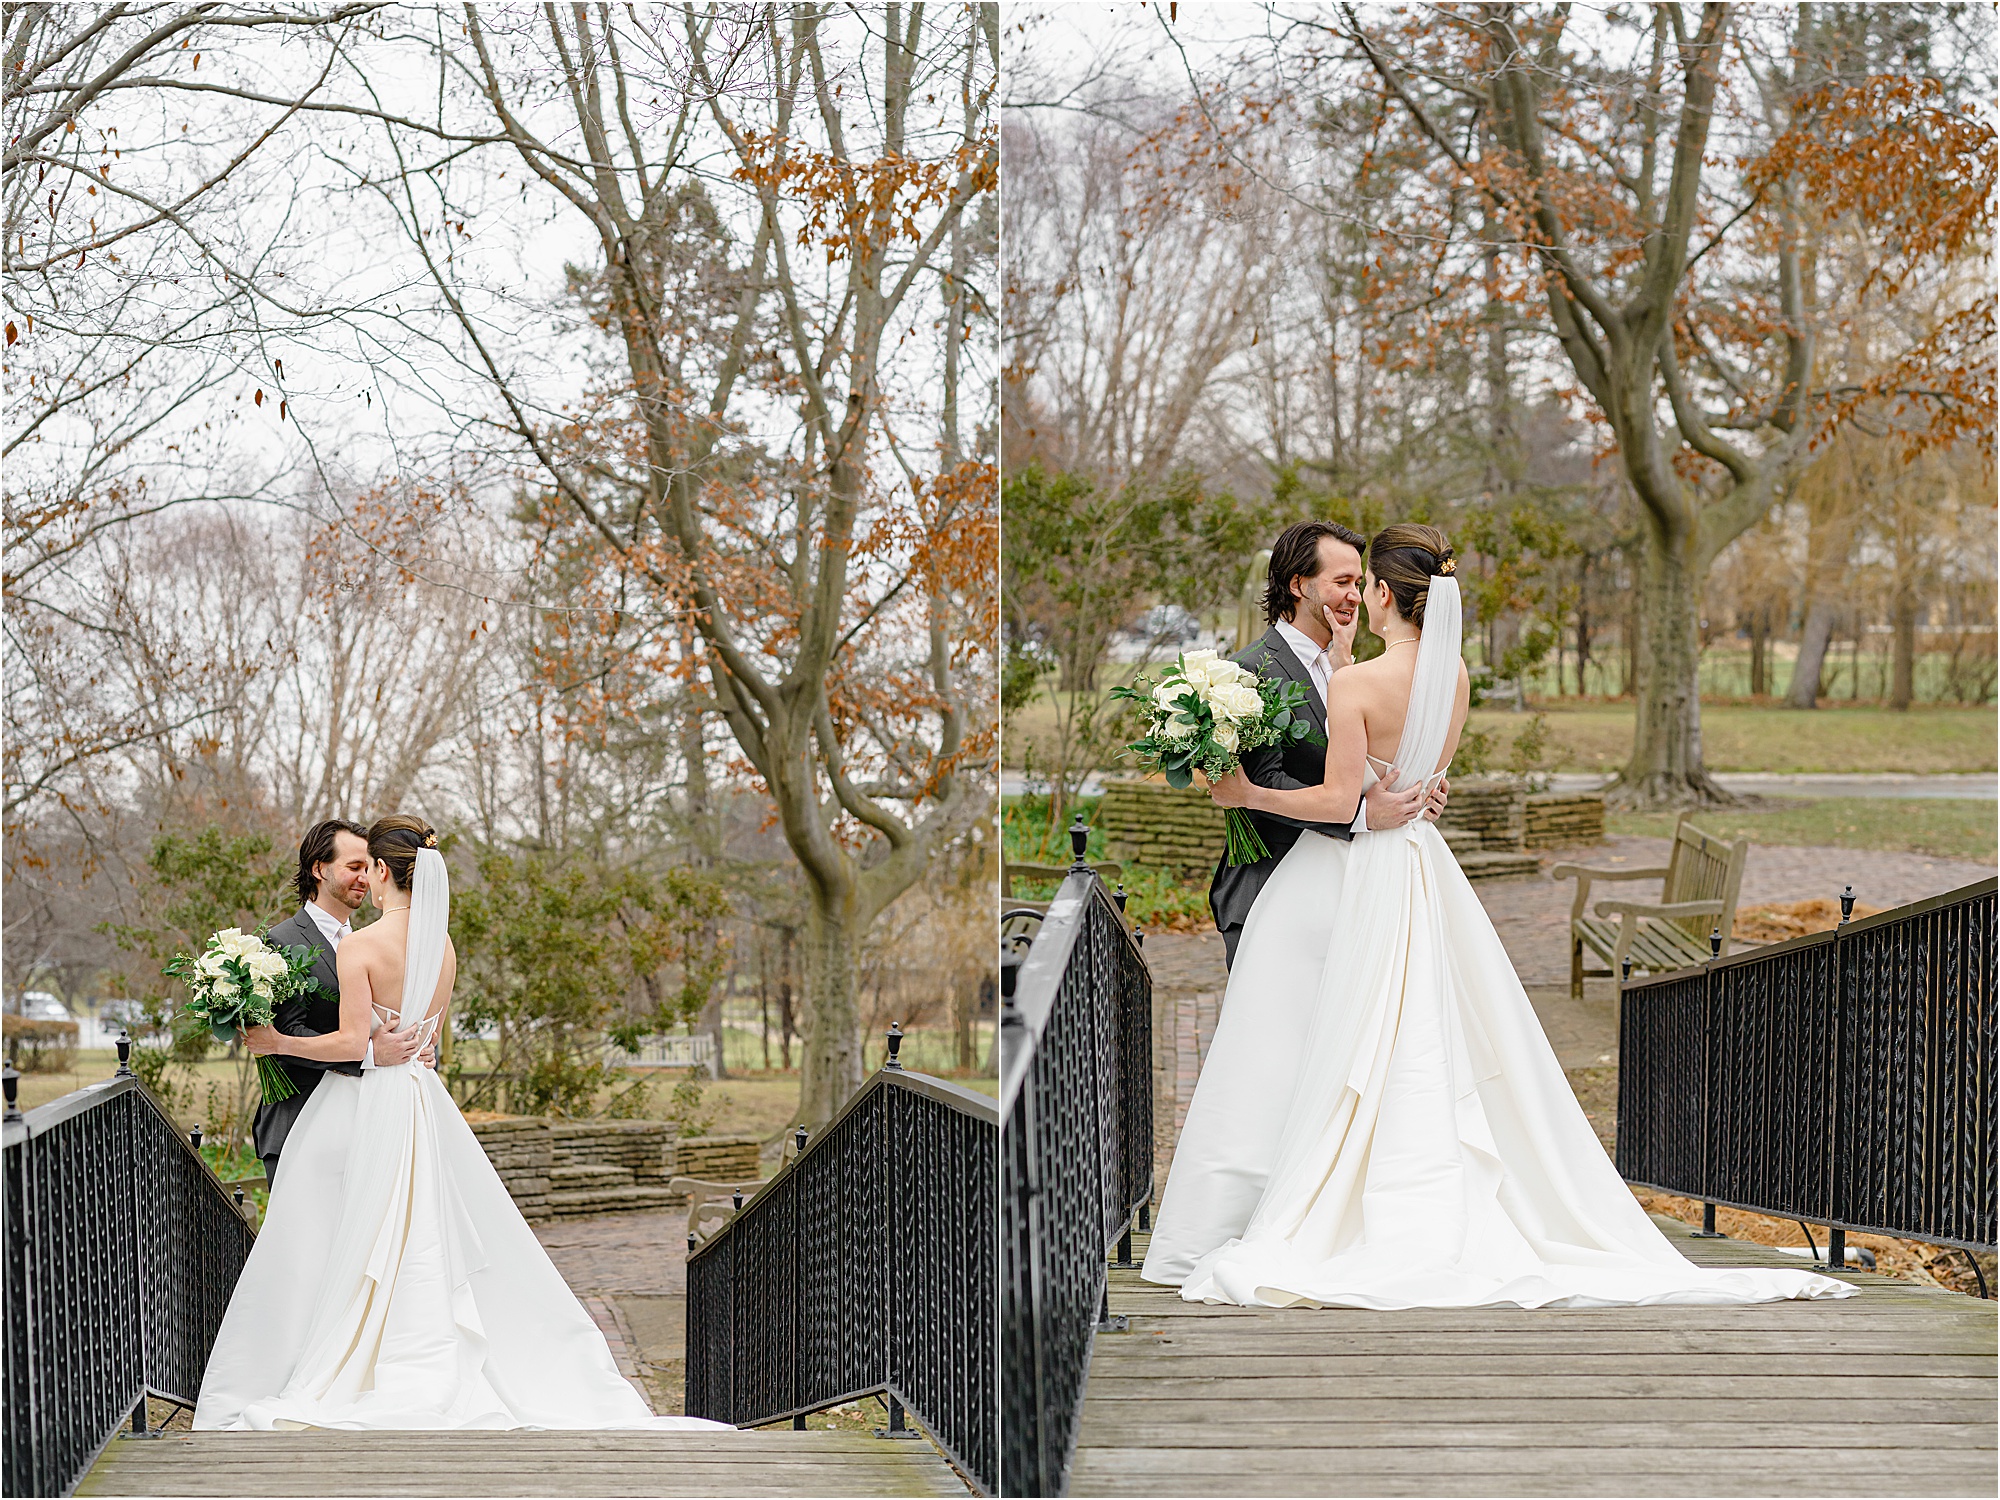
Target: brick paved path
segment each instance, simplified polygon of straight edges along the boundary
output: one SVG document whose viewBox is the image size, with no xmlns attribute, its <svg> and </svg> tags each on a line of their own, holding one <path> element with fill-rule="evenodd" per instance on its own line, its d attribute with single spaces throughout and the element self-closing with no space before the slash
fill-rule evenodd
<svg viewBox="0 0 2000 1500">
<path fill-rule="evenodd" d="M 1615 836 L 1602 844 L 1546 854 L 1543 875 L 1479 883 L 1474 887 L 1512 959 L 1563 1067 L 1576 1068 L 1615 1060 L 1617 995 L 1611 980 L 1591 981 L 1579 1005 L 1568 994 L 1567 922 L 1574 885 L 1547 879 L 1547 867 L 1563 861 L 1618 868 L 1663 865 L 1670 851 L 1669 840 Z M 1151 934 L 1144 945 L 1154 984 L 1156 1181 L 1161 1186 L 1218 1018 L 1227 980 L 1220 934 Z M 1858 901 L 1887 908 L 1972 883 L 1995 872 L 1988 865 L 1921 855 L 1841 849 L 1752 845 L 1740 901 L 1748 905 L 1834 895 L 1851 882 Z M 1659 881 L 1624 882 L 1614 887 L 1617 899 L 1658 899 Z"/>
<path fill-rule="evenodd" d="M 534 1227 L 541 1243 L 605 1336 L 620 1371 L 645 1394 L 657 1413 L 676 1414 L 681 1410 L 685 1286 L 685 1210 L 662 1209 L 539 1222 Z"/>
</svg>

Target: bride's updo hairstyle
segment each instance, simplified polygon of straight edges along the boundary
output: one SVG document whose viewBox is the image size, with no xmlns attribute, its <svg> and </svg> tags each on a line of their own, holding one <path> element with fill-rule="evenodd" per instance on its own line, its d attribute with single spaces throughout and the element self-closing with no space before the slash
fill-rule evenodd
<svg viewBox="0 0 2000 1500">
<path fill-rule="evenodd" d="M 1432 577 L 1455 573 L 1454 553 L 1446 536 L 1435 527 L 1417 523 L 1399 523 L 1384 528 L 1368 542 L 1367 561 L 1377 581 L 1387 586 L 1402 617 L 1421 631 L 1425 609 Z"/>
<path fill-rule="evenodd" d="M 427 823 L 415 816 L 396 814 L 379 819 L 368 829 L 367 838 L 369 856 L 386 864 L 396 889 L 410 891 L 417 854 L 420 849 L 437 847 L 437 835 Z"/>
</svg>

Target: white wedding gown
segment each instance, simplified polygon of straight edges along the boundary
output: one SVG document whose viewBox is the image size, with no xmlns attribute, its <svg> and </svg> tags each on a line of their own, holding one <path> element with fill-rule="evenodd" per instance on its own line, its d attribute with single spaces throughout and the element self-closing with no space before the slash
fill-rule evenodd
<svg viewBox="0 0 2000 1500">
<path fill-rule="evenodd" d="M 1322 1304 L 1369 1308 L 1727 1303 L 1852 1295 L 1852 1287 L 1807 1271 L 1697 1268 L 1670 1245 L 1617 1174 L 1574 1096 L 1491 922 L 1435 826 L 1422 818 L 1400 829 L 1359 834 L 1349 843 L 1302 836 L 1266 883 L 1244 926 L 1219 1022 L 1180 1136 L 1142 1275 L 1180 1288 L 1185 1300 L 1247 1305 Z M 1443 758 L 1460 662 L 1456 580 L 1434 578 L 1397 764 L 1399 786 L 1413 785 Z"/>
<path fill-rule="evenodd" d="M 279 1180 L 210 1354 L 193 1420 L 195 1429 L 295 1429 L 718 1428 L 727 1424 L 653 1414 L 639 1391 L 620 1375 L 602 1334 L 542 1249 L 434 1070 L 413 1062 L 323 1078 L 287 1138 Z M 442 857 L 427 849 L 417 857 L 401 1024 L 419 1024 L 430 1007 L 442 961 L 448 893 Z"/>
</svg>

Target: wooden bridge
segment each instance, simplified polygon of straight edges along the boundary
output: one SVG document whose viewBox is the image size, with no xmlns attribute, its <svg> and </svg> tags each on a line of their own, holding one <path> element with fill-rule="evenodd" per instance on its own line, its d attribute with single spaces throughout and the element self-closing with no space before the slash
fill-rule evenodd
<svg viewBox="0 0 2000 1500">
<path fill-rule="evenodd" d="M 964 1496 L 968 1487 L 928 1441 L 881 1439 L 867 1432 L 764 1430 L 736 1432 L 640 1433 L 635 1432 L 295 1433 L 176 1432 L 114 1438 L 74 1493 L 83 1496 L 569 1496 L 602 1497 L 798 1496 Z"/>
<path fill-rule="evenodd" d="M 1255 1310 L 1184 1303 L 1175 1290 L 1140 1282 L 1136 1269 L 1113 1269 L 1109 1305 L 1130 1330 L 1096 1334 L 1070 1488 L 1071 1495 L 1994 1495 L 1996 1469 L 1996 1325 L 1993 1303 L 1858 1271 L 1839 1273 L 1862 1290 L 1852 1299 L 1723 1307 L 1371 1312 L 1342 1309 Z M 1689 1225 L 1661 1218 L 1662 1229 L 1698 1265 L 1801 1265 L 1801 1261 L 1744 1241 L 1691 1239 Z M 1135 1236 L 1133 1260 L 1144 1262 L 1144 1236 Z"/>
</svg>

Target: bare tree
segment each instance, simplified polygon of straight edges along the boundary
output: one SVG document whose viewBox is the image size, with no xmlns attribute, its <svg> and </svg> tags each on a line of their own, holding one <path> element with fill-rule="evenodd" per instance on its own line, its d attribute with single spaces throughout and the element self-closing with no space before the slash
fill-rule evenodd
<svg viewBox="0 0 2000 1500">
<path fill-rule="evenodd" d="M 805 965 L 811 1016 L 799 1112 L 808 1123 L 827 1119 L 860 1079 L 853 955 L 875 917 L 987 806 L 995 503 L 990 465 L 953 455 L 956 419 L 940 421 L 941 330 L 963 338 L 965 304 L 951 264 L 954 231 L 993 185 L 997 151 L 986 121 L 998 42 L 991 7 L 934 12 L 916 3 L 851 14 L 828 6 L 681 7 L 640 12 L 466 9 L 464 37 L 445 57 L 525 170 L 589 227 L 602 259 L 577 286 L 624 368 L 578 401 L 530 385 L 489 333 L 429 231 L 462 220 L 445 178 L 391 125 L 402 170 L 387 187 L 525 462 L 605 556 L 614 589 L 642 590 L 649 613 L 688 621 L 690 652 L 661 636 L 660 670 L 705 681 L 738 749 L 772 798 L 812 896 Z"/>
</svg>

